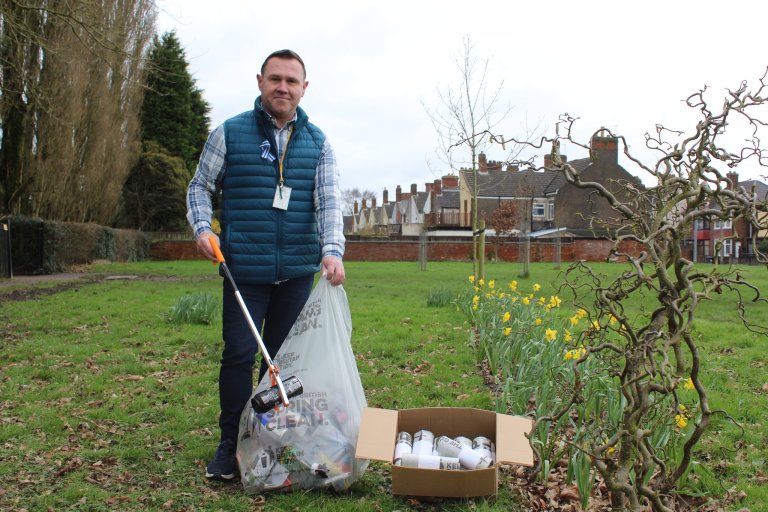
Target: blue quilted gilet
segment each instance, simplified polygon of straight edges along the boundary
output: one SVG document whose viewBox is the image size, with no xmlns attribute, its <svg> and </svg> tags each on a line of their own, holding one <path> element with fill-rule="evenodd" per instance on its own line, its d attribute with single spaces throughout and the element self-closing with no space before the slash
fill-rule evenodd
<svg viewBox="0 0 768 512">
<path fill-rule="evenodd" d="M 314 202 L 315 176 L 325 137 L 320 129 L 308 122 L 308 117 L 302 109 L 297 108 L 297 119 L 286 152 L 283 171 L 284 185 L 292 189 L 287 210 L 273 208 L 273 201 L 279 181 L 279 161 L 263 158 L 261 144 L 269 140 L 272 155 L 276 157 L 276 145 L 272 126 L 257 97 L 254 110 L 245 112 L 224 122 L 226 146 L 226 171 L 222 181 L 221 248 L 236 282 L 247 284 L 263 284 L 313 274 L 320 269 L 321 251 Z"/>
</svg>

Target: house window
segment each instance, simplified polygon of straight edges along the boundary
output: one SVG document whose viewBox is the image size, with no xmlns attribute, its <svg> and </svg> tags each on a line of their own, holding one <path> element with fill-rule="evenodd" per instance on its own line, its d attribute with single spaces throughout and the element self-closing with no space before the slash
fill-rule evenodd
<svg viewBox="0 0 768 512">
<path fill-rule="evenodd" d="M 716 220 L 713 224 L 713 228 L 711 228 L 717 230 L 720 229 L 730 229 L 731 227 L 731 220 L 729 219 L 724 221 L 720 220 Z"/>
<path fill-rule="evenodd" d="M 538 202 L 533 204 L 532 211 L 532 216 L 535 217 L 544 217 L 545 215 L 545 204 L 540 202 Z"/>
<path fill-rule="evenodd" d="M 554 220 L 555 208 L 555 203 L 550 201 L 549 206 L 548 220 Z"/>
<path fill-rule="evenodd" d="M 732 254 L 732 245 L 733 239 L 728 239 L 718 240 L 714 240 L 714 245 L 715 249 L 720 257 L 730 257 Z M 722 244 L 718 249 L 718 244 Z"/>
</svg>

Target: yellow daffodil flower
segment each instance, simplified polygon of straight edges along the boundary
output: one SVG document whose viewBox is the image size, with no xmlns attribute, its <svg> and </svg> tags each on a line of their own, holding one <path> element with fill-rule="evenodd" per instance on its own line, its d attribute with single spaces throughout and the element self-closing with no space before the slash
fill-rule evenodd
<svg viewBox="0 0 768 512">
<path fill-rule="evenodd" d="M 511 313 L 508 311 L 506 312 L 505 312 L 502 318 L 503 323 L 504 322 L 508 322 L 509 321 L 511 317 Z"/>
<path fill-rule="evenodd" d="M 551 342 L 555 340 L 557 336 L 557 330 L 551 329 L 546 329 L 545 334 L 545 338 L 546 340 Z"/>
</svg>

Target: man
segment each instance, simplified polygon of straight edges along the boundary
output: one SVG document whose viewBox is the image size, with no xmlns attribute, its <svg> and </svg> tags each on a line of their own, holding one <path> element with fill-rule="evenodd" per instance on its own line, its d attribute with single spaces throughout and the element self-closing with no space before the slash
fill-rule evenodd
<svg viewBox="0 0 768 512">
<path fill-rule="evenodd" d="M 304 63 L 297 53 L 283 49 L 268 56 L 256 78 L 260 92 L 253 109 L 227 120 L 209 135 L 187 194 L 188 219 L 195 233 L 198 248 L 207 258 L 216 261 L 209 239 L 219 240 L 211 229 L 212 197 L 221 190 L 221 249 L 256 326 L 263 326 L 263 339 L 271 357 L 275 356 L 309 296 L 315 273 L 321 269 L 334 286 L 341 284 L 345 278 L 343 262 L 344 244 L 341 197 L 334 153 L 322 131 L 308 121 L 306 113 L 298 106 L 308 85 Z M 228 281 L 223 280 L 223 348 L 219 378 L 220 418 L 221 439 L 216 454 L 206 468 L 206 477 L 229 480 L 235 477 L 236 465 L 235 455 L 240 415 L 251 395 L 253 387 L 253 366 L 258 348 Z M 262 360 L 259 379 L 267 372 Z"/>
</svg>

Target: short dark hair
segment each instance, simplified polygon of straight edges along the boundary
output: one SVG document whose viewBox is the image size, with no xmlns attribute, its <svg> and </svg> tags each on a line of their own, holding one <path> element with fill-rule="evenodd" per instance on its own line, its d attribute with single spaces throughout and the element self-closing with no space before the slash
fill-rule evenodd
<svg viewBox="0 0 768 512">
<path fill-rule="evenodd" d="M 304 63 L 300 56 L 295 52 L 291 50 L 287 49 L 282 49 L 284 50 L 279 50 L 272 53 L 266 58 L 261 67 L 260 73 L 263 75 L 266 66 L 269 60 L 273 58 L 279 58 L 289 60 L 297 60 L 301 65 L 306 79 L 306 68 Z"/>
</svg>

